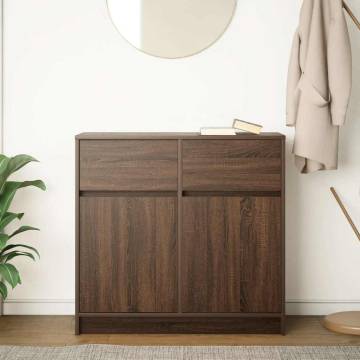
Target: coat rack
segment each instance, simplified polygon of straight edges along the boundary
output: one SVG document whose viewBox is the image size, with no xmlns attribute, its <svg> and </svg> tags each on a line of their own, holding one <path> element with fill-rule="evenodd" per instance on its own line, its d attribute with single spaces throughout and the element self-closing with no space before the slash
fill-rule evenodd
<svg viewBox="0 0 360 360">
<path fill-rule="evenodd" d="M 355 335 L 360 335 L 360 311 L 349 311 L 345 312 L 340 312 L 326 316 L 323 321 L 323 325 L 329 330 L 339 333 Z M 332 186 L 330 189 L 335 198 L 353 230 L 358 239 L 360 240 L 360 233 L 341 200 L 335 189 Z"/>
<path fill-rule="evenodd" d="M 354 14 L 345 1 L 343 1 L 343 6 L 346 11 L 349 15 L 350 17 L 358 28 L 360 31 L 360 23 L 359 21 Z"/>
<path fill-rule="evenodd" d="M 360 233 L 354 222 L 350 216 L 343 203 L 339 196 L 334 187 L 331 187 L 330 190 L 338 203 L 341 209 L 349 223 L 358 239 L 360 242 Z"/>
</svg>

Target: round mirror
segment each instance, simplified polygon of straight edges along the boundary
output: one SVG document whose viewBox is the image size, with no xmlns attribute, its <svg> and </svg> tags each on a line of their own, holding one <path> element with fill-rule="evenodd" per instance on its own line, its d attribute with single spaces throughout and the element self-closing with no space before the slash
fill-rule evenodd
<svg viewBox="0 0 360 360">
<path fill-rule="evenodd" d="M 218 40 L 230 24 L 236 9 L 236 0 L 107 0 L 110 15 L 115 26 L 126 40 L 140 50 L 152 55 L 167 58 L 180 58 L 195 54 L 205 49 Z"/>
</svg>

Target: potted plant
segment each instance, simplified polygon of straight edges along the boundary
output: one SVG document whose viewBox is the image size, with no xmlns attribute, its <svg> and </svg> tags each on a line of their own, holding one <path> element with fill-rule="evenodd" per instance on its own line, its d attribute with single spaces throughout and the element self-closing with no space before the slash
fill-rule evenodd
<svg viewBox="0 0 360 360">
<path fill-rule="evenodd" d="M 13 263 L 17 257 L 27 257 L 35 261 L 35 255 L 39 256 L 38 251 L 33 247 L 25 244 L 14 242 L 15 236 L 24 232 L 38 229 L 28 225 L 21 226 L 16 230 L 10 233 L 6 231 L 7 226 L 15 220 L 21 220 L 25 213 L 14 213 L 9 211 L 12 202 L 17 191 L 22 188 L 33 186 L 43 190 L 47 190 L 44 182 L 40 180 L 26 181 L 8 181 L 9 176 L 29 163 L 38 161 L 29 155 L 20 155 L 10 158 L 4 155 L 0 155 L 0 303 L 7 298 L 9 288 L 14 288 L 21 283 L 20 273 Z"/>
</svg>

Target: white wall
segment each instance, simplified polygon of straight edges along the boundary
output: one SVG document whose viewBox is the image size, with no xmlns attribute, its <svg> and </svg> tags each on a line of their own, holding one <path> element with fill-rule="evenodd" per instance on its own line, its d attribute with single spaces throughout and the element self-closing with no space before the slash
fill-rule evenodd
<svg viewBox="0 0 360 360">
<path fill-rule="evenodd" d="M 348 122 L 341 132 L 340 171 L 299 176 L 294 167 L 290 153 L 293 130 L 285 128 L 285 95 L 287 67 L 292 36 L 297 24 L 300 0 L 240 0 L 235 18 L 226 34 L 214 46 L 197 56 L 179 60 L 167 60 L 151 57 L 136 50 L 121 38 L 108 17 L 105 0 L 5 0 L 5 149 L 6 154 L 29 153 L 42 160 L 18 174 L 24 178 L 43 178 L 49 187 L 47 193 L 29 189 L 19 193 L 13 208 L 26 211 L 25 223 L 41 227 L 41 233 L 25 234 L 22 239 L 36 245 L 42 253 L 41 261 L 35 264 L 24 261 L 19 266 L 23 275 L 23 285 L 16 288 L 5 305 L 5 313 L 74 313 L 74 135 L 83 131 L 197 131 L 200 126 L 230 125 L 234 117 L 263 123 L 267 131 L 280 131 L 288 135 L 287 202 L 287 297 L 289 313 L 324 313 L 339 309 L 360 309 L 360 283 L 359 278 L 360 246 L 329 192 L 331 184 L 336 187 L 360 226 L 360 140 L 360 32 L 350 23 L 354 55 L 354 87 Z M 360 17 L 360 2 L 348 0 L 354 10 Z"/>
</svg>

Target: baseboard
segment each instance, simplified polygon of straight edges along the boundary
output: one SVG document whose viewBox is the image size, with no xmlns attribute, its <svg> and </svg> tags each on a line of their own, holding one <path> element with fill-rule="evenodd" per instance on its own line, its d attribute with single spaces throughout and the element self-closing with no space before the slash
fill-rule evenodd
<svg viewBox="0 0 360 360">
<path fill-rule="evenodd" d="M 287 300 L 286 305 L 286 315 L 325 315 L 337 312 L 346 311 L 360 311 L 360 300 Z"/>
<path fill-rule="evenodd" d="M 72 299 L 9 299 L 4 302 L 3 307 L 3 311 L 4 315 L 74 315 L 75 311 L 75 301 Z"/>
<path fill-rule="evenodd" d="M 3 306 L 5 315 L 74 315 L 75 311 L 75 303 L 73 299 L 10 299 L 5 302 Z M 360 311 L 360 300 L 308 300 L 296 299 L 294 300 L 287 300 L 286 305 L 286 313 L 289 315 L 325 315 L 331 313 L 342 311 L 350 311 L 355 310 Z"/>
</svg>

